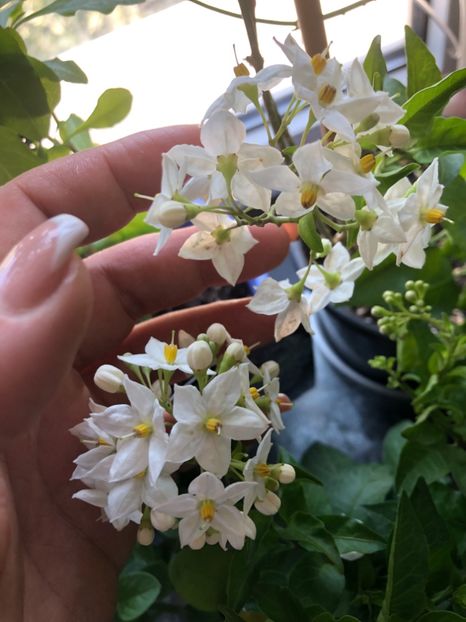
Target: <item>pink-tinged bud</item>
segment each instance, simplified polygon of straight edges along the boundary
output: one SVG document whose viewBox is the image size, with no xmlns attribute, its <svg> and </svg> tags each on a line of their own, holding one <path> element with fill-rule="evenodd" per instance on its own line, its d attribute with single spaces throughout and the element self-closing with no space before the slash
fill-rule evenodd
<svg viewBox="0 0 466 622">
<path fill-rule="evenodd" d="M 283 393 L 279 393 L 277 397 L 277 402 L 281 413 L 286 412 L 287 412 L 292 409 L 293 405 L 293 403 L 292 403 L 287 395 Z"/>
<path fill-rule="evenodd" d="M 137 534 L 137 540 L 140 545 L 147 546 L 151 545 L 153 541 L 154 537 L 154 530 L 150 527 L 139 527 Z"/>
<path fill-rule="evenodd" d="M 152 508 L 150 515 L 151 522 L 154 528 L 162 533 L 171 529 L 175 526 L 176 522 L 175 518 L 167 514 L 158 511 Z"/>
<path fill-rule="evenodd" d="M 208 338 L 219 346 L 222 346 L 225 342 L 228 336 L 228 334 L 224 325 L 220 323 L 212 323 L 208 328 L 206 332 Z"/>
<path fill-rule="evenodd" d="M 213 360 L 213 354 L 211 349 L 207 342 L 200 340 L 202 341 L 196 341 L 189 346 L 187 353 L 187 360 L 188 364 L 194 372 L 207 370 Z"/>
<path fill-rule="evenodd" d="M 264 376 L 267 375 L 271 379 L 279 376 L 280 372 L 280 368 L 279 363 L 273 360 L 270 360 L 263 363 L 260 368 L 261 372 Z"/>
<path fill-rule="evenodd" d="M 101 389 L 110 393 L 115 393 L 123 391 L 123 380 L 125 376 L 124 372 L 118 368 L 112 365 L 102 365 L 97 370 L 94 377 L 95 384 Z"/>
<path fill-rule="evenodd" d="M 396 148 L 402 148 L 408 145 L 411 139 L 411 136 L 408 128 L 403 125 L 395 125 L 392 126 L 389 138 L 389 141 L 392 146 Z"/>
<path fill-rule="evenodd" d="M 291 483 L 295 480 L 296 476 L 296 472 L 292 465 L 286 463 L 279 466 L 277 470 L 277 478 L 280 483 L 285 485 Z M 274 474 L 275 476 L 275 471 Z"/>
<path fill-rule="evenodd" d="M 254 505 L 257 510 L 261 513 L 268 516 L 276 514 L 279 510 L 281 505 L 281 500 L 276 494 L 271 491 L 267 491 L 265 497 L 261 500 L 257 499 Z"/>
</svg>

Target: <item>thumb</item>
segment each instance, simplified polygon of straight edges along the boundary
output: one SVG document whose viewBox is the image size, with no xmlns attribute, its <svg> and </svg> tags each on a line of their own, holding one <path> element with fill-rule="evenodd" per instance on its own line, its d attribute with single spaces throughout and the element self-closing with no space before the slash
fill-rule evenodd
<svg viewBox="0 0 466 622">
<path fill-rule="evenodd" d="M 0 339 L 1 347 L 0 368 L 0 437 L 7 438 L 26 430 L 51 398 L 72 367 L 75 356 L 86 329 L 92 304 L 92 292 L 87 272 L 79 258 L 74 255 L 73 249 L 88 236 L 88 227 L 84 222 L 74 216 L 63 214 L 46 221 L 23 238 L 10 252 L 0 266 Z"/>
</svg>

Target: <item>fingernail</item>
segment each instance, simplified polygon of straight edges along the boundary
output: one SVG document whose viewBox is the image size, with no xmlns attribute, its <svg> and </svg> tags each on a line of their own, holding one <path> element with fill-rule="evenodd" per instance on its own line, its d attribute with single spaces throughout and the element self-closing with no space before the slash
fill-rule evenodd
<svg viewBox="0 0 466 622">
<path fill-rule="evenodd" d="M 1 306 L 5 309 L 17 312 L 29 309 L 42 301 L 56 289 L 67 272 L 68 265 L 74 250 L 87 236 L 89 232 L 87 225 L 77 217 L 67 214 L 61 214 L 50 219 L 35 229 L 19 242 L 5 258 L 0 267 L 0 294 Z"/>
</svg>

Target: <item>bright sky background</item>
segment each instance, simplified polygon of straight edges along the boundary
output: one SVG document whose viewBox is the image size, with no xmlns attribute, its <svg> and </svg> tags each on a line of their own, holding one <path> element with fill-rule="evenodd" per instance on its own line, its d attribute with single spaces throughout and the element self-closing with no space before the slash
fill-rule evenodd
<svg viewBox="0 0 466 622">
<path fill-rule="evenodd" d="M 228 85 L 233 76 L 232 69 L 234 64 L 233 47 L 235 43 L 240 60 L 250 53 L 243 21 L 213 12 L 185 0 L 171 7 L 60 54 L 60 58 L 73 60 L 81 66 L 89 78 L 89 85 L 62 84 L 62 100 L 58 109 L 58 118 L 65 119 L 72 112 L 86 118 L 92 110 L 100 94 L 107 88 L 124 87 L 133 93 L 133 106 L 128 118 L 114 128 L 94 132 L 94 139 L 100 144 L 140 130 L 179 123 L 198 123 L 209 105 Z M 331 49 L 333 55 L 342 63 L 365 54 L 374 36 L 381 33 L 383 45 L 389 46 L 403 39 L 403 27 L 406 22 L 409 3 L 405 0 L 377 0 L 349 13 L 326 22 L 328 40 L 333 42 Z M 267 64 L 286 62 L 284 55 L 273 41 L 273 37 L 283 41 L 291 28 L 259 24 L 259 33 L 261 50 Z M 257 0 L 257 16 L 274 19 L 291 20 L 296 19 L 293 0 Z M 323 14 L 350 3 L 332 0 L 321 0 Z M 211 0 L 224 9 L 238 12 L 237 2 L 233 0 Z M 294 34 L 300 40 L 298 31 Z"/>
</svg>

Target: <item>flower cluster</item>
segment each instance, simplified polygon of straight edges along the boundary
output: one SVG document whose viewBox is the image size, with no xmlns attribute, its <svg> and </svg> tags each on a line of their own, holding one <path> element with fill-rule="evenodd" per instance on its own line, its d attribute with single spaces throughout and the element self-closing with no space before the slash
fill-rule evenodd
<svg viewBox="0 0 466 622">
<path fill-rule="evenodd" d="M 207 111 L 201 127 L 201 146 L 177 145 L 164 154 L 162 189 L 152 202 L 145 221 L 161 229 L 156 252 L 160 250 L 173 229 L 191 220 L 199 229 L 184 242 L 179 254 L 188 259 L 211 260 L 220 275 L 234 285 L 244 265 L 244 256 L 256 243 L 249 225 L 297 223 L 303 238 L 310 248 L 309 266 L 298 273 L 297 283 L 267 279 L 258 289 L 249 307 L 258 313 L 277 314 L 275 336 L 278 341 L 292 332 L 301 324 L 311 333 L 310 317 L 330 302 L 344 302 L 352 296 L 355 280 L 365 268 L 371 269 L 389 255 L 394 255 L 398 264 L 419 268 L 423 265 L 432 227 L 443 220 L 446 208 L 439 203 L 443 188 L 439 181 L 437 159 L 412 182 L 403 174 L 382 194 L 377 177 L 386 159 L 410 143 L 410 132 L 401 122 L 405 112 L 386 92 L 374 89 L 360 62 L 356 59 L 346 71 L 327 51 L 310 57 L 290 35 L 280 46 L 289 63 L 267 67 L 253 76 L 239 74 Z M 278 131 L 272 132 L 259 99 L 262 92 L 291 77 L 293 94 Z M 269 145 L 246 143 L 246 127 L 234 114 L 245 111 L 247 104 L 254 104 L 263 118 Z M 298 146 L 281 149 L 281 139 L 297 114 L 307 112 L 308 121 Z M 313 141 L 317 124 L 324 131 Z M 309 241 L 303 231 L 314 232 Z"/>
<path fill-rule="evenodd" d="M 179 334 L 178 345 L 150 338 L 143 354 L 126 354 L 119 357 L 136 380 L 110 364 L 100 367 L 94 376 L 97 386 L 108 393 L 125 395 L 125 402 L 106 407 L 90 401 L 90 416 L 71 430 L 89 450 L 75 459 L 76 467 L 72 477 L 83 481 L 88 487 L 76 493 L 75 497 L 101 508 L 103 517 L 120 530 L 131 521 L 139 525 L 138 540 L 145 545 L 152 542 L 155 530 L 164 531 L 177 527 L 182 547 L 200 548 L 206 543 L 242 549 L 246 537 L 255 538 L 255 525 L 249 514 L 252 507 L 265 514 L 274 514 L 280 508 L 279 484 L 294 481 L 293 466 L 268 462 L 272 432 L 284 429 L 281 413 L 289 407 L 288 398 L 279 392 L 278 364 L 270 360 L 258 368 L 248 358 L 247 349 L 241 341 L 232 339 L 223 325 L 216 323 L 195 339 L 186 333 Z M 178 492 L 189 475 L 192 479 L 183 495 Z M 254 446 L 258 445 L 257 453 L 252 457 Z"/>
</svg>

